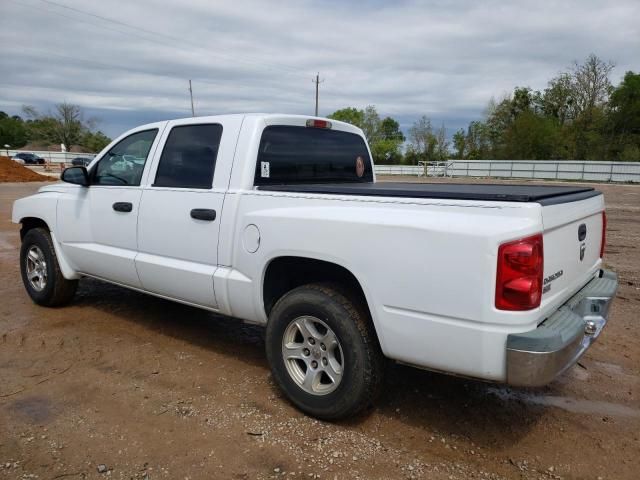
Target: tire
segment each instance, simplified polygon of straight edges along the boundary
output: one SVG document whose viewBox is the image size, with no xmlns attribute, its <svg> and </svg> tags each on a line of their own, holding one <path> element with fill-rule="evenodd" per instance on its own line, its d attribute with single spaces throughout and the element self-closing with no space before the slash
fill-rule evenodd
<svg viewBox="0 0 640 480">
<path fill-rule="evenodd" d="M 323 420 L 337 420 L 358 414 L 374 402 L 380 391 L 384 366 L 384 359 L 366 309 L 342 293 L 340 285 L 319 283 L 305 285 L 292 290 L 280 298 L 270 313 L 266 331 L 266 353 L 275 381 L 291 402 L 305 413 Z M 303 330 L 314 339 L 314 344 L 309 343 L 309 337 L 302 335 Z"/>
<path fill-rule="evenodd" d="M 77 287 L 78 281 L 65 279 L 60 269 L 50 234 L 45 228 L 35 228 L 28 231 L 23 238 L 20 253 L 20 270 L 24 286 L 32 300 L 39 305 L 50 307 L 62 306 L 69 303 L 74 297 Z"/>
</svg>

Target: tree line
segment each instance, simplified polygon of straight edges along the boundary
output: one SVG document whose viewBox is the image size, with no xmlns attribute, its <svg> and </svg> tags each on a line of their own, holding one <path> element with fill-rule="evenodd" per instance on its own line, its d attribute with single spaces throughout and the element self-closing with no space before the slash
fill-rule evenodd
<svg viewBox="0 0 640 480">
<path fill-rule="evenodd" d="M 592 54 L 581 64 L 575 63 L 571 69 L 551 79 L 544 91 L 535 91 L 528 87 L 516 87 L 512 94 L 498 101 L 489 101 L 484 120 L 471 122 L 466 131 L 460 129 L 452 136 L 456 158 L 481 159 L 559 159 L 622 161 L 640 161 L 640 75 L 630 71 L 626 73 L 620 84 L 614 87 L 608 79 L 614 63 L 604 61 Z"/>
<path fill-rule="evenodd" d="M 390 117 L 381 119 L 373 105 L 360 110 L 351 107 L 338 110 L 328 117 L 351 123 L 362 128 L 369 141 L 374 161 L 379 164 L 416 164 L 420 161 L 439 161 L 451 158 L 466 159 L 567 160 L 640 161 L 640 74 L 629 71 L 617 86 L 613 86 L 609 77 L 614 65 L 592 54 L 581 64 L 576 62 L 570 69 L 551 79 L 543 92 L 526 87 L 516 87 L 513 92 L 497 101 L 493 98 L 489 101 L 483 119 L 470 122 L 469 126 L 454 133 L 450 142 L 444 125 L 435 128 L 427 116 L 419 117 L 408 130 L 408 139 L 403 135 L 396 120 Z"/>
<path fill-rule="evenodd" d="M 76 145 L 89 152 L 98 152 L 111 142 L 110 138 L 95 128 L 96 120 L 85 118 L 79 106 L 64 102 L 56 105 L 52 111 L 46 114 L 41 113 L 33 107 L 27 106 L 23 107 L 24 118 L 18 115 L 9 116 L 6 112 L 0 111 L 0 148 L 9 145 L 11 149 L 19 149 L 28 144 L 35 144 L 44 146 L 64 144 L 68 152 Z"/>
</svg>

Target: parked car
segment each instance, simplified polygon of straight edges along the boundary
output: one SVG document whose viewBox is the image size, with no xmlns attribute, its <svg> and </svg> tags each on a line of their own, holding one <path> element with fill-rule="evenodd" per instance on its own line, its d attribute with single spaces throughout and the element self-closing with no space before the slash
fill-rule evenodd
<svg viewBox="0 0 640 480">
<path fill-rule="evenodd" d="M 92 159 L 85 157 L 77 157 L 71 160 L 73 161 L 71 162 L 73 166 L 87 166 L 91 163 Z"/>
<path fill-rule="evenodd" d="M 90 167 L 69 167 L 61 177 L 65 183 L 42 187 L 38 194 L 15 201 L 11 220 L 21 224 L 20 268 L 25 289 L 36 304 L 56 307 L 71 302 L 80 278 L 91 277 L 266 326 L 266 353 L 275 381 L 286 395 L 302 411 L 323 419 L 346 418 L 371 405 L 382 386 L 384 358 L 427 369 L 518 386 L 544 386 L 575 363 L 603 330 L 618 283 L 615 273 L 603 269 L 606 220 L 603 195 L 589 186 L 397 183 L 376 182 L 370 152 L 361 129 L 338 121 L 297 116 L 253 114 L 182 119 L 145 125 L 125 133 Z"/>
<path fill-rule="evenodd" d="M 17 159 L 21 161 L 21 163 L 28 164 L 41 165 L 45 164 L 45 159 L 37 155 L 32 153 L 20 152 L 13 156 L 13 159 L 16 160 Z"/>
</svg>

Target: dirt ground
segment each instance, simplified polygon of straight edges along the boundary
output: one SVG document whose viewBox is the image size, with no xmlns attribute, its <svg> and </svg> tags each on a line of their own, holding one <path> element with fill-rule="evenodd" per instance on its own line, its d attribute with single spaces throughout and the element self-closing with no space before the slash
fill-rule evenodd
<svg viewBox="0 0 640 480">
<path fill-rule="evenodd" d="M 48 176 L 44 176 L 29 168 L 5 156 L 0 156 L 0 182 L 37 182 L 48 181 Z"/>
<path fill-rule="evenodd" d="M 116 478 L 121 479 L 413 478 L 436 479 L 637 479 L 640 466 L 640 343 L 638 314 L 640 305 L 640 186 L 600 185 L 608 205 L 609 230 L 606 263 L 618 272 L 621 284 L 608 327 L 576 367 L 546 388 L 531 390 L 511 389 L 390 364 L 383 394 L 374 410 L 349 421 L 332 424 L 307 418 L 289 405 L 272 383 L 263 350 L 262 329 L 201 311 L 92 280 L 82 281 L 75 303 L 63 309 L 45 309 L 32 304 L 23 289 L 18 269 L 19 230 L 9 220 L 12 200 L 36 191 L 37 184 L 1 184 L 0 197 L 0 479 Z"/>
</svg>

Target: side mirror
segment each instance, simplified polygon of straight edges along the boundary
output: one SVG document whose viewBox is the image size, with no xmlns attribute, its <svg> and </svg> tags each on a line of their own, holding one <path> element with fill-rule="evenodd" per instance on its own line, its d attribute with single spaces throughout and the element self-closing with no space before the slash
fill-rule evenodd
<svg viewBox="0 0 640 480">
<path fill-rule="evenodd" d="M 82 166 L 75 166 L 67 168 L 62 172 L 61 176 L 61 180 L 68 183 L 79 185 L 86 187 L 88 187 L 90 183 L 89 180 L 89 176 L 86 167 Z"/>
</svg>

